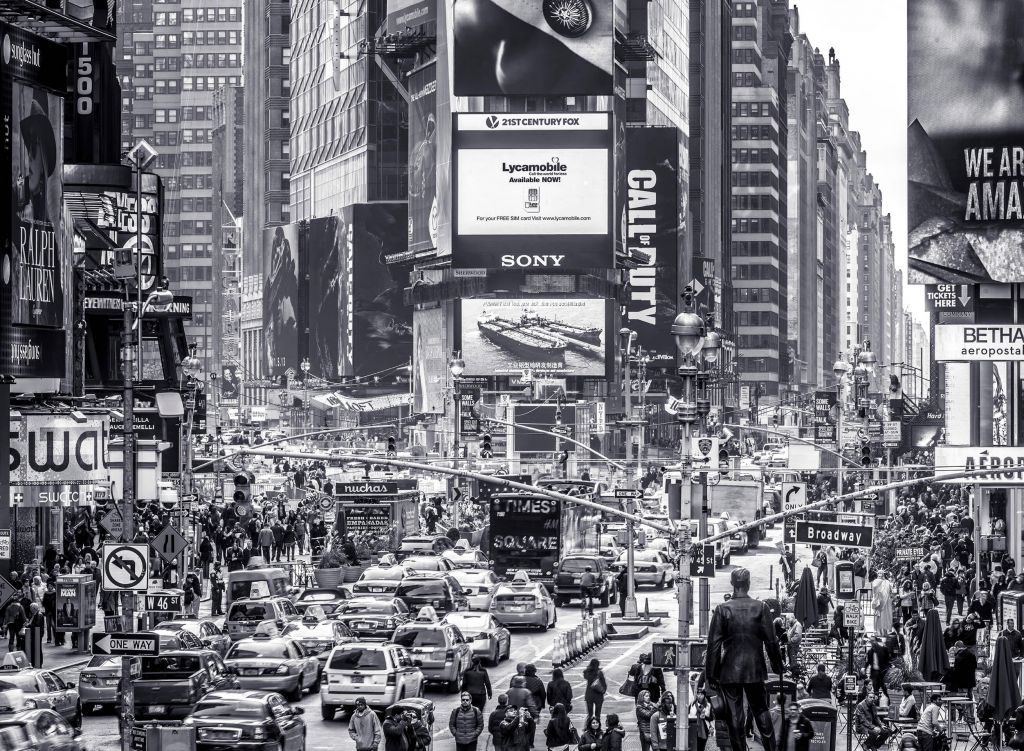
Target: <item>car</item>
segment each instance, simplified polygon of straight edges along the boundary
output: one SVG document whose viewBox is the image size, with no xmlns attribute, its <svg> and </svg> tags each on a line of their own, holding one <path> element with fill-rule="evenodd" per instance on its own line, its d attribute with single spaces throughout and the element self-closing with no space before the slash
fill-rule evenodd
<svg viewBox="0 0 1024 751">
<path fill-rule="evenodd" d="M 354 706 L 357 697 L 363 697 L 370 708 L 383 709 L 398 701 L 412 697 L 422 696 L 425 680 L 423 673 L 405 648 L 395 644 L 355 643 L 335 647 L 330 654 L 322 676 L 320 694 L 322 718 L 327 721 L 333 720 L 338 709 Z"/>
<path fill-rule="evenodd" d="M 617 588 L 614 575 L 603 555 L 596 551 L 580 550 L 566 554 L 559 563 L 554 580 L 554 595 L 556 604 L 564 605 L 574 598 L 582 598 L 582 576 L 589 567 L 597 579 L 595 599 L 599 600 L 602 608 L 617 600 Z"/>
<path fill-rule="evenodd" d="M 212 619 L 204 618 L 186 617 L 162 622 L 153 629 L 158 633 L 166 631 L 176 632 L 181 631 L 187 632 L 195 636 L 200 640 L 201 648 L 211 649 L 224 656 L 231 644 L 231 638 L 221 630 Z"/>
<path fill-rule="evenodd" d="M 156 656 L 140 656 L 140 675 L 133 681 L 134 693 L 134 713 L 136 720 L 183 720 L 198 701 L 213 690 L 238 688 L 237 678 L 229 672 L 222 657 L 213 650 L 175 650 L 161 653 Z"/>
<path fill-rule="evenodd" d="M 451 577 L 458 583 L 467 599 L 468 610 L 488 611 L 495 590 L 499 583 L 499 579 L 491 570 L 483 569 L 458 569 L 450 573 Z"/>
<path fill-rule="evenodd" d="M 429 605 L 442 615 L 455 611 L 468 609 L 468 601 L 456 580 L 446 573 L 435 572 L 431 573 L 421 573 L 408 573 L 396 591 L 395 596 L 403 601 L 411 612 L 418 612 L 422 608 Z"/>
<path fill-rule="evenodd" d="M 301 617 L 291 601 L 284 597 L 269 597 L 256 599 L 240 599 L 232 602 L 224 622 L 224 627 L 232 641 L 250 637 L 255 634 L 262 624 L 270 623 L 280 631 L 287 622 L 297 620 Z"/>
<path fill-rule="evenodd" d="M 0 749 L 7 751 L 85 751 L 85 747 L 80 739 L 81 729 L 72 728 L 63 717 L 50 709 L 36 709 L 18 712 L 12 715 L 0 715 Z"/>
<path fill-rule="evenodd" d="M 162 623 L 157 625 L 154 629 L 158 636 L 161 650 L 194 649 L 200 649 L 204 648 L 203 644 L 199 637 L 189 631 L 182 629 L 161 628 Z"/>
<path fill-rule="evenodd" d="M 278 693 L 249 690 L 223 690 L 209 693 L 198 703 L 182 724 L 194 727 L 196 732 L 196 751 L 235 751 L 240 748 L 249 751 L 306 751 L 306 726 L 302 717 L 304 710 L 300 707 L 290 707 Z"/>
<path fill-rule="evenodd" d="M 454 569 L 486 569 L 489 564 L 489 559 L 481 550 L 474 548 L 461 548 L 457 547 L 442 553 L 442 557 L 451 562 Z"/>
<path fill-rule="evenodd" d="M 454 547 L 453 540 L 442 534 L 433 534 L 429 535 L 418 535 L 408 536 L 403 539 L 395 555 L 396 559 L 400 561 L 411 555 L 426 554 L 440 555 L 443 551 Z"/>
<path fill-rule="evenodd" d="M 279 692 L 291 701 L 300 701 L 304 690 L 308 688 L 312 693 L 319 690 L 320 663 L 315 655 L 310 655 L 293 639 L 257 633 L 254 637 L 240 640 L 233 645 L 224 659 L 229 671 L 236 676 L 239 688 Z"/>
<path fill-rule="evenodd" d="M 376 566 L 371 566 L 364 570 L 357 581 L 351 585 L 352 596 L 371 596 L 375 597 L 388 596 L 393 596 L 400 582 L 408 572 L 407 567 L 401 564 L 390 565 L 382 562 Z"/>
<path fill-rule="evenodd" d="M 665 552 L 667 555 L 672 556 L 674 552 L 673 542 L 669 538 L 661 537 L 655 537 L 647 539 L 645 547 L 649 550 L 659 550 Z"/>
<path fill-rule="evenodd" d="M 24 703 L 19 707 L 10 707 L 8 711 L 19 709 L 51 709 L 76 728 L 80 728 L 82 720 L 82 706 L 79 694 L 74 683 L 66 682 L 57 674 L 48 670 L 31 668 L 19 669 L 9 669 L 6 665 L 0 672 L 0 693 L 13 689 L 22 691 Z M 0 714 L 4 711 L 0 706 Z"/>
<path fill-rule="evenodd" d="M 344 603 L 332 614 L 331 619 L 344 623 L 360 639 L 390 639 L 396 628 L 410 620 L 410 611 L 403 601 L 397 598 L 367 598 L 359 597 Z"/>
<path fill-rule="evenodd" d="M 406 648 L 413 657 L 421 663 L 420 668 L 427 681 L 446 684 L 449 693 L 458 690 L 464 673 L 472 665 L 473 651 L 458 628 L 439 620 L 436 612 L 429 605 L 420 611 L 415 620 L 398 628 L 392 638 L 392 642 Z"/>
<path fill-rule="evenodd" d="M 424 572 L 441 572 L 446 573 L 451 571 L 456 568 L 455 564 L 448 558 L 443 555 L 429 555 L 419 554 L 405 557 L 402 561 L 402 565 L 407 571 Z"/>
<path fill-rule="evenodd" d="M 307 654 L 318 657 L 321 671 L 326 661 L 327 656 L 333 647 L 356 640 L 356 636 L 345 622 L 325 619 L 316 615 L 315 610 L 311 608 L 303 618 L 301 622 L 293 622 L 286 625 L 282 635 L 298 642 Z"/>
<path fill-rule="evenodd" d="M 659 588 L 667 588 L 673 585 L 675 581 L 675 567 L 672 561 L 666 553 L 659 550 L 645 549 L 643 550 L 634 550 L 634 582 L 636 586 L 649 585 Z M 613 564 L 612 568 L 618 571 L 627 568 L 628 552 L 624 551 Z"/>
<path fill-rule="evenodd" d="M 443 622 L 458 628 L 471 647 L 475 656 L 496 666 L 501 660 L 510 658 L 511 632 L 490 613 L 460 612 L 447 614 Z"/>
<path fill-rule="evenodd" d="M 306 588 L 299 596 L 294 603 L 296 611 L 302 616 L 310 606 L 319 606 L 324 614 L 328 615 L 334 612 L 342 601 L 350 598 L 349 593 L 339 588 Z"/>
<path fill-rule="evenodd" d="M 515 627 L 532 627 L 546 630 L 557 623 L 557 614 L 555 603 L 550 596 L 546 587 L 542 583 L 530 581 L 525 575 L 517 574 L 513 582 L 500 584 L 495 591 L 490 606 L 489 611 L 500 623 L 508 628 Z"/>
<path fill-rule="evenodd" d="M 731 552 L 747 553 L 749 549 L 749 537 L 745 531 L 734 531 L 741 530 L 742 524 L 738 521 L 730 520 L 723 520 L 728 530 L 732 532 L 729 538 L 729 544 Z"/>
<path fill-rule="evenodd" d="M 90 714 L 99 708 L 118 708 L 121 702 L 120 681 L 122 666 L 122 658 L 118 656 L 94 655 L 80 673 L 78 689 L 84 714 Z M 138 673 L 139 667 L 139 660 L 134 658 L 133 675 Z"/>
</svg>

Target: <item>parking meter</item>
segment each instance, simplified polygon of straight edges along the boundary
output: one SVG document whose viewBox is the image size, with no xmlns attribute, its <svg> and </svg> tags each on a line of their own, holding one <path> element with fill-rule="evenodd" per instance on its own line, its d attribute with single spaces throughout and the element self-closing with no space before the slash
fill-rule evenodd
<svg viewBox="0 0 1024 751">
<path fill-rule="evenodd" d="M 856 596 L 856 588 L 854 574 L 854 564 L 849 561 L 837 561 L 835 565 L 835 590 L 837 599 L 846 600 L 853 600 Z"/>
</svg>

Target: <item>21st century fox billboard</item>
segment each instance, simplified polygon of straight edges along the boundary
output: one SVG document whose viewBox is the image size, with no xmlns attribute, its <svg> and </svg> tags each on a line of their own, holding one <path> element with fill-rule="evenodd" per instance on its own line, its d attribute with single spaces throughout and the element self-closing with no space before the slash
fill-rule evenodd
<svg viewBox="0 0 1024 751">
<path fill-rule="evenodd" d="M 909 282 L 916 283 L 1024 282 L 1024 124 L 1024 89 L 1020 82 L 1024 28 L 1020 21 L 1020 3 L 992 0 L 908 0 L 908 172 Z"/>
<path fill-rule="evenodd" d="M 452 250 L 453 268 L 533 268 L 550 269 L 609 268 L 613 261 L 611 187 L 611 158 L 612 136 L 609 113 L 582 113 L 522 115 L 462 113 L 454 116 L 453 173 L 455 177 Z"/>
</svg>

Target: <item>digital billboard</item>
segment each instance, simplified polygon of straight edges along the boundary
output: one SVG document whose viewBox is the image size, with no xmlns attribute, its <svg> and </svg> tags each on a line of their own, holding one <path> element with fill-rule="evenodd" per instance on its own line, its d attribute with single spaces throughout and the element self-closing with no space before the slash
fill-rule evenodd
<svg viewBox="0 0 1024 751">
<path fill-rule="evenodd" d="M 1018 4 L 986 0 L 908 0 L 908 268 L 910 283 L 1007 283 L 1024 281 L 1024 131 L 1019 114 L 1024 110 L 1024 89 L 1020 84 L 1021 59 L 1019 51 L 1024 44 L 1024 27 L 1021 23 Z"/>
<path fill-rule="evenodd" d="M 240 367 L 234 363 L 226 362 L 222 364 L 221 375 L 219 379 L 219 383 L 220 397 L 219 406 L 225 407 L 232 406 L 238 406 L 241 389 Z"/>
<path fill-rule="evenodd" d="M 410 96 L 409 113 L 409 182 L 408 215 L 408 250 L 414 253 L 436 248 L 438 235 L 437 172 L 437 128 L 436 95 L 437 83 L 435 75 L 436 62 L 412 73 L 407 81 Z"/>
<path fill-rule="evenodd" d="M 445 312 L 443 308 L 438 308 L 416 311 L 413 322 L 415 396 L 414 411 L 418 413 L 444 414 L 445 409 L 445 391 L 449 375 L 448 360 L 448 353 L 445 346 L 446 339 Z"/>
<path fill-rule="evenodd" d="M 436 6 L 437 0 L 388 0 L 386 5 L 387 9 L 387 23 L 388 31 L 392 33 L 399 33 L 433 23 L 437 21 Z"/>
<path fill-rule="evenodd" d="M 353 269 L 351 264 L 353 235 L 351 231 L 352 207 L 344 207 L 339 214 L 309 220 L 302 254 L 307 258 L 310 271 L 307 294 L 309 339 L 308 354 L 313 375 L 329 380 L 352 375 L 352 354 L 351 350 L 353 319 L 352 302 Z"/>
<path fill-rule="evenodd" d="M 460 114 L 455 114 L 453 168 L 455 183 L 452 249 L 453 268 L 609 268 L 613 263 L 611 207 L 612 137 L 609 113 L 581 113 L 553 115 Z"/>
<path fill-rule="evenodd" d="M 0 264 L 0 345 L 3 372 L 12 376 L 61 378 L 65 375 L 65 293 L 70 275 L 70 253 L 62 203 L 63 143 L 63 92 L 65 88 L 66 54 L 63 47 L 11 26 L 0 24 L 0 116 L 4 123 L 2 138 L 3 165 L 9 165 L 10 174 L 0 181 L 7 193 L 3 202 L 9 218 L 0 225 L 3 254 Z"/>
<path fill-rule="evenodd" d="M 659 359 L 675 360 L 676 347 L 670 328 L 676 314 L 680 217 L 678 162 L 678 129 L 669 127 L 626 128 L 626 183 L 620 187 L 625 199 L 620 220 L 620 231 L 624 248 L 648 259 L 629 270 L 629 295 L 622 324 L 637 332 L 636 344 Z"/>
<path fill-rule="evenodd" d="M 296 223 L 267 229 L 263 233 L 263 266 L 265 275 L 263 294 L 263 318 L 265 357 L 265 372 L 272 377 L 283 375 L 290 367 L 296 374 L 299 368 L 299 227 Z"/>
<path fill-rule="evenodd" d="M 459 323 L 462 355 L 466 365 L 465 375 L 492 376 L 521 375 L 528 371 L 536 375 L 605 377 L 609 362 L 609 305 L 603 298 L 525 298 L 509 299 L 471 298 L 460 300 Z"/>
<path fill-rule="evenodd" d="M 385 264 L 384 257 L 407 250 L 407 206 L 405 202 L 360 204 L 353 206 L 351 261 L 353 278 L 352 293 L 352 351 L 353 371 L 355 376 L 393 379 L 397 369 L 408 365 L 413 351 L 412 308 L 404 299 L 404 290 L 409 285 L 409 265 Z"/>
<path fill-rule="evenodd" d="M 558 425 L 557 405 L 552 403 L 515 403 L 512 421 L 515 425 L 513 436 L 513 448 L 516 453 L 548 453 L 556 451 L 559 447 L 563 450 L 573 452 L 577 446 L 567 441 L 561 441 L 553 435 L 549 435 Z M 566 404 L 561 407 L 561 426 L 568 437 L 576 439 L 576 405 Z M 541 433 L 536 430 L 548 431 L 548 433 Z"/>
<path fill-rule="evenodd" d="M 458 96 L 554 96 L 611 95 L 613 88 L 613 4 L 588 0 L 455 0 L 453 10 L 454 46 L 454 94 Z"/>
</svg>

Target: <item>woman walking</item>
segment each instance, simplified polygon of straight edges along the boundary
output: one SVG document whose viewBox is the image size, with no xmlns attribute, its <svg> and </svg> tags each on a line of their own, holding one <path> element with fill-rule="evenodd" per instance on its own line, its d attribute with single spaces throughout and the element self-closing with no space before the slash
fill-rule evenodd
<svg viewBox="0 0 1024 751">
<path fill-rule="evenodd" d="M 665 692 L 658 705 L 657 710 L 650 719 L 650 732 L 651 746 L 654 751 L 669 751 L 675 748 L 675 726 L 677 721 L 674 695 L 670 692 Z M 700 745 L 700 734 L 701 724 L 698 714 L 698 751 L 703 751 L 703 746 Z M 707 735 L 706 731 L 704 739 L 706 744 Z M 698 700 L 702 694 L 698 693 Z"/>
<path fill-rule="evenodd" d="M 595 658 L 591 660 L 588 666 L 584 671 L 583 676 L 586 681 L 585 700 L 588 718 L 595 718 L 600 719 L 601 711 L 607 689 L 607 682 L 601 669 L 599 660 Z"/>
<path fill-rule="evenodd" d="M 586 727 L 578 745 L 578 751 L 599 751 L 602 746 L 603 732 L 599 718 L 595 717 L 589 717 L 586 723 Z"/>
<path fill-rule="evenodd" d="M 641 745 L 641 751 L 651 751 L 652 742 L 651 739 L 651 720 L 658 708 L 652 701 L 650 691 L 645 689 L 640 691 L 637 697 L 636 714 Z"/>
<path fill-rule="evenodd" d="M 577 742 L 578 735 L 573 732 L 574 729 L 564 707 L 561 703 L 556 703 L 552 709 L 552 715 L 545 730 L 546 745 L 549 751 L 569 751 Z"/>
</svg>

